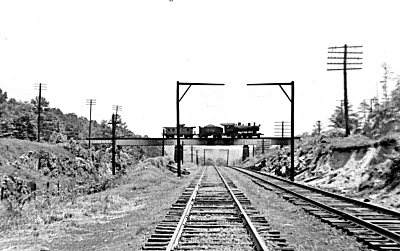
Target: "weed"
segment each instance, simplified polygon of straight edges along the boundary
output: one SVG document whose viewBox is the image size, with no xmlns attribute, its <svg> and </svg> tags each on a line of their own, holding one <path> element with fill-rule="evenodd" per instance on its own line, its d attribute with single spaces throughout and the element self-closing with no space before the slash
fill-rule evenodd
<svg viewBox="0 0 400 251">
<path fill-rule="evenodd" d="M 136 235 L 138 235 L 139 234 L 145 230 L 147 230 L 147 228 L 142 225 L 141 225 L 136 229 L 135 234 Z"/>
</svg>

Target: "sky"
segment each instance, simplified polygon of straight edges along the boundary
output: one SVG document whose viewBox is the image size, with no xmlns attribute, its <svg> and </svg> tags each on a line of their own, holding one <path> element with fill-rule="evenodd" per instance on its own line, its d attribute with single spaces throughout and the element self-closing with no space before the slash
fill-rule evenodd
<svg viewBox="0 0 400 251">
<path fill-rule="evenodd" d="M 180 103 L 180 121 L 188 126 L 200 126 L 236 122 L 261 124 L 261 132 L 266 136 L 274 136 L 274 123 L 280 121 L 290 121 L 290 102 L 278 86 L 247 86 L 248 83 L 295 82 L 295 135 L 311 131 L 316 121 L 320 120 L 324 128 L 329 125 L 328 119 L 343 97 L 343 71 L 328 71 L 328 46 L 362 45 L 362 70 L 348 71 L 348 100 L 356 109 L 363 99 L 369 99 L 381 94 L 381 87 L 376 85 L 384 79 L 381 65 L 385 62 L 391 66 L 395 76 L 400 75 L 400 23 L 398 18 L 399 2 L 394 0 L 380 1 L 319 1 L 215 0 L 194 0 L 76 1 L 17 1 L 0 1 L 0 88 L 8 93 L 8 97 L 27 102 L 39 94 L 34 87 L 36 83 L 45 83 L 48 88 L 41 94 L 50 102 L 50 106 L 59 108 L 64 112 L 89 117 L 89 108 L 86 104 L 86 99 L 97 99 L 92 111 L 92 119 L 99 121 L 111 119 L 113 104 L 123 108 L 119 113 L 133 133 L 160 138 L 164 126 L 176 126 L 176 81 L 198 83 L 224 83 L 224 86 L 192 86 Z M 394 87 L 396 81 L 390 81 L 389 90 Z M 184 92 L 186 87 L 181 85 L 180 94 Z M 290 88 L 285 88 L 290 96 Z"/>
</svg>

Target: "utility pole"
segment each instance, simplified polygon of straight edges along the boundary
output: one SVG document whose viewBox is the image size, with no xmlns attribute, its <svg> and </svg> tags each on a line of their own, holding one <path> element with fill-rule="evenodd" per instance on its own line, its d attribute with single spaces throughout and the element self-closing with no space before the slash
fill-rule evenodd
<svg viewBox="0 0 400 251">
<path fill-rule="evenodd" d="M 322 134 L 321 133 L 321 121 L 317 121 L 318 135 Z"/>
<path fill-rule="evenodd" d="M 191 145 L 191 161 L 193 164 L 193 145 Z"/>
<path fill-rule="evenodd" d="M 343 45 L 345 46 L 339 47 L 331 47 L 327 48 L 332 50 L 327 52 L 330 53 L 336 53 L 343 54 L 342 57 L 328 57 L 328 59 L 336 60 L 339 59 L 344 61 L 342 62 L 328 62 L 328 65 L 343 65 L 343 68 L 331 68 L 326 70 L 330 71 L 337 70 L 341 70 L 343 71 L 344 81 L 344 105 L 345 125 L 346 137 L 349 136 L 350 132 L 348 114 L 348 106 L 347 83 L 347 70 L 358 70 L 363 68 L 347 68 L 347 65 L 360 65 L 363 63 L 355 62 L 347 62 L 347 60 L 360 60 L 363 58 L 355 57 L 348 57 L 347 54 L 362 54 L 362 52 L 354 51 L 347 51 L 348 48 L 352 48 L 355 49 L 363 47 L 361 46 L 347 46 L 347 44 Z M 338 51 L 334 51 L 338 49 L 341 49 Z"/>
<path fill-rule="evenodd" d="M 371 98 L 373 99 L 365 99 L 370 101 L 370 112 L 374 111 L 373 110 L 373 103 L 377 102 L 376 101 L 376 98 Z"/>
<path fill-rule="evenodd" d="M 41 106 L 41 92 L 42 90 L 46 90 L 47 87 L 46 84 L 40 83 L 39 84 L 35 84 L 35 88 L 37 91 L 37 89 L 39 90 L 38 105 L 38 122 L 37 120 L 38 128 L 38 136 L 37 141 L 40 142 L 40 122 Z"/>
<path fill-rule="evenodd" d="M 116 159 L 115 161 L 116 149 L 116 129 L 118 114 L 118 110 L 122 110 L 122 107 L 117 105 L 113 105 L 112 109 L 115 110 L 115 114 L 112 114 L 112 122 L 111 120 L 112 128 L 112 175 L 115 175 Z"/>
<path fill-rule="evenodd" d="M 165 149 L 165 143 L 164 139 L 165 135 L 165 129 L 163 129 L 162 138 L 162 156 L 166 156 L 164 155 Z"/>
<path fill-rule="evenodd" d="M 204 160 L 203 161 L 205 167 L 205 161 L 206 163 L 205 159 L 206 161 L 205 157 L 205 153 L 206 149 L 204 147 L 204 152 L 203 157 L 204 155 Z"/>
<path fill-rule="evenodd" d="M 335 101 L 340 101 L 341 102 L 341 106 L 340 104 L 342 114 L 344 114 L 343 111 L 344 113 L 343 108 L 343 106 L 344 100 L 337 100 Z"/>
<path fill-rule="evenodd" d="M 89 150 L 91 147 L 91 126 L 92 118 L 91 120 L 92 110 L 92 105 L 96 105 L 96 100 L 94 99 L 87 99 L 86 101 L 86 105 L 90 105 L 90 112 L 89 127 Z"/>
<path fill-rule="evenodd" d="M 288 134 L 290 134 L 290 122 L 280 121 L 282 122 L 275 122 L 275 136 L 277 137 L 281 136 L 282 138 L 286 136 Z"/>
<path fill-rule="evenodd" d="M 277 137 L 281 136 L 282 138 L 286 136 L 288 134 L 290 134 L 291 127 L 290 122 L 280 121 L 282 122 L 275 122 L 275 136 Z M 280 149 L 284 148 L 283 147 L 282 143 L 280 146 Z"/>
</svg>

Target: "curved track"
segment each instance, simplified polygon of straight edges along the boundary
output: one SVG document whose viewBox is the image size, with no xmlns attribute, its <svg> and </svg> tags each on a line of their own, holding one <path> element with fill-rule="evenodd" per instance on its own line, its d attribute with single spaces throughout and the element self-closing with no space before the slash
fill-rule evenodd
<svg viewBox="0 0 400 251">
<path fill-rule="evenodd" d="M 400 213 L 392 210 L 368 203 L 331 193 L 311 187 L 293 182 L 274 176 L 263 173 L 240 168 L 232 167 L 235 169 L 252 177 L 254 182 L 270 191 L 273 186 L 279 193 L 283 193 L 283 197 L 293 203 L 302 207 L 310 213 L 318 217 L 323 221 L 328 223 L 353 235 L 357 236 L 358 239 L 373 248 L 379 250 L 400 250 Z"/>
<path fill-rule="evenodd" d="M 281 238 L 279 232 L 272 230 L 265 217 L 259 214 L 242 192 L 238 190 L 234 184 L 228 179 L 223 177 L 216 167 L 206 167 L 201 175 L 195 178 L 179 199 L 173 206 L 163 221 L 157 227 L 154 234 L 150 237 L 142 248 L 142 250 L 294 250 L 288 247 L 285 239 Z"/>
</svg>

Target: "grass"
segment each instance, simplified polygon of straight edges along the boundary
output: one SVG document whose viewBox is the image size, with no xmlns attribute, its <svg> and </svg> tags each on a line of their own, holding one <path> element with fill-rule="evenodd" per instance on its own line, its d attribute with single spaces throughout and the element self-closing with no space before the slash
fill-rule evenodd
<svg viewBox="0 0 400 251">
<path fill-rule="evenodd" d="M 8 164 L 6 163 L 11 163 L 20 158 L 21 155 L 25 154 L 30 151 L 35 151 L 39 152 L 41 150 L 55 154 L 59 155 L 61 157 L 68 157 L 73 158 L 72 154 L 66 150 L 56 145 L 45 143 L 40 143 L 31 141 L 15 139 L 0 138 L 0 152 L 3 152 L 0 155 L 0 169 Z"/>
<path fill-rule="evenodd" d="M 150 231 L 160 222 L 173 202 L 178 198 L 183 188 L 187 187 L 191 179 L 201 169 L 192 167 L 192 175 L 179 178 L 168 170 L 149 164 L 146 168 L 140 169 L 132 167 L 123 183 L 117 187 L 91 195 L 82 195 L 78 193 L 62 193 L 58 195 L 45 194 L 26 204 L 21 209 L 8 207 L 6 201 L 0 202 L 0 231 L 2 235 L 0 239 L 0 250 L 14 249 L 25 250 L 55 249 L 60 250 L 81 250 L 96 247 L 106 250 L 123 250 L 126 246 L 139 247 L 143 244 Z"/>
</svg>

